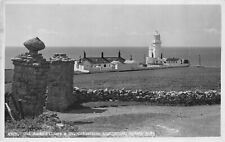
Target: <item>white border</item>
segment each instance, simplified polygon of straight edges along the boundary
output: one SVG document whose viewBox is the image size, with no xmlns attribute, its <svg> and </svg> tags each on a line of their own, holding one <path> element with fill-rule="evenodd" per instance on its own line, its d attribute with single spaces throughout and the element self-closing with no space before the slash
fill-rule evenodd
<svg viewBox="0 0 225 142">
<path fill-rule="evenodd" d="M 224 1 L 222 0 L 6 0 L 6 4 L 220 4 Z"/>
<path fill-rule="evenodd" d="M 1 93 L 0 98 L 0 128 L 1 132 L 0 135 L 0 142 L 3 136 L 4 137 L 3 133 L 4 131 L 4 104 L 5 100 L 4 99 L 4 95 L 3 95 L 5 91 L 4 82 L 4 77 L 5 61 L 5 41 L 4 43 L 5 39 L 4 31 L 5 27 L 5 12 L 4 1 L 2 0 L 0 0 L 0 22 L 2 23 L 2 27 L 0 27 L 0 65 L 1 69 L 0 74 L 1 75 L 0 78 L 1 89 L 0 90 Z"/>
<path fill-rule="evenodd" d="M 4 138 L 4 112 L 3 108 L 4 102 L 4 67 L 5 61 L 4 63 L 5 55 L 5 42 L 0 43 L 0 46 L 2 46 L 0 54 L 1 66 L 1 77 L 0 75 L 1 87 L 3 89 L 0 89 L 1 93 L 0 99 L 1 103 L 0 122 L 1 120 L 0 131 L 0 141 L 55 141 L 93 141 L 99 141 L 97 142 L 106 141 L 125 141 L 129 142 L 144 141 L 156 141 L 181 142 L 179 141 L 186 142 L 204 141 L 221 142 L 225 142 L 225 129 L 224 124 L 225 116 L 224 103 L 225 99 L 224 92 L 224 88 L 223 86 L 225 83 L 223 72 L 225 71 L 224 61 L 225 55 L 223 47 L 225 45 L 224 34 L 225 33 L 224 28 L 225 1 L 223 0 L 166 0 L 4 0 L 0 0 L 0 14 L 3 13 L 3 19 L 0 19 L 0 22 L 3 22 L 3 34 L 0 29 L 0 41 L 5 41 L 4 31 L 5 27 L 5 22 L 4 4 L 16 4 L 14 5 L 21 4 L 111 4 L 130 4 L 134 5 L 139 4 L 161 4 L 159 5 L 169 4 L 178 5 L 183 4 L 187 5 L 192 4 L 197 5 L 201 4 L 202 5 L 207 5 L 216 4 L 221 5 L 221 11 L 222 19 L 221 28 L 222 32 L 221 37 L 221 101 L 222 99 L 221 108 L 221 137 L 177 137 L 179 138 L 173 137 L 165 138 L 161 137 L 153 138 L 133 138 L 135 137 L 129 138 L 74 138 L 70 139 L 66 138 L 13 138 Z"/>
</svg>

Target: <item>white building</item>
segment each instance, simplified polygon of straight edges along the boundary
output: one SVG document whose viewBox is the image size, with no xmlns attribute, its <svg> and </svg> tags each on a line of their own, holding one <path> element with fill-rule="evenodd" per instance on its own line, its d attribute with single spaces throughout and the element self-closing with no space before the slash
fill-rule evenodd
<svg viewBox="0 0 225 142">
<path fill-rule="evenodd" d="M 132 55 L 130 59 L 131 60 L 125 60 L 125 59 L 121 57 L 121 54 L 119 50 L 117 57 L 105 57 L 103 52 L 101 53 L 101 57 L 86 57 L 86 52 L 84 52 L 84 57 L 79 59 L 80 60 L 75 61 L 74 67 L 74 71 L 85 72 L 96 72 L 113 71 L 122 71 L 135 70 L 139 68 L 139 63 L 132 59 Z"/>
<path fill-rule="evenodd" d="M 189 61 L 188 60 L 179 58 L 173 58 L 175 57 L 171 58 L 166 58 L 166 61 L 165 65 L 172 66 L 180 66 L 189 64 Z"/>
<path fill-rule="evenodd" d="M 102 51 L 101 56 L 102 57 L 86 57 L 86 52 L 84 52 L 84 57 L 79 59 L 80 60 L 75 61 L 74 67 L 74 71 L 89 72 L 94 72 L 109 71 L 113 70 L 118 69 L 119 66 L 118 63 L 120 64 L 124 64 L 125 60 L 121 56 L 120 50 L 118 53 L 118 57 L 104 57 L 104 53 Z"/>
<path fill-rule="evenodd" d="M 153 38 L 152 44 L 149 47 L 149 53 L 147 58 L 146 56 L 146 62 L 147 66 L 160 65 L 162 65 L 165 60 L 163 57 L 162 52 L 161 45 L 160 34 L 157 32 L 159 31 L 155 31 L 154 35 L 153 36 L 154 40 Z"/>
</svg>

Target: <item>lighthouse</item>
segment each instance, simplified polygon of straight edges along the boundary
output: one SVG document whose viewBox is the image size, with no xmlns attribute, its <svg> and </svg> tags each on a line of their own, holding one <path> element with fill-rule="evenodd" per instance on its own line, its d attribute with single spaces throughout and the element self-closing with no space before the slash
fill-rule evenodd
<svg viewBox="0 0 225 142">
<path fill-rule="evenodd" d="M 156 58 L 160 58 L 161 54 L 161 46 L 160 33 L 159 35 L 158 31 L 155 31 L 154 35 L 153 33 L 153 38 L 154 38 L 151 45 L 149 47 L 149 57 Z"/>
<path fill-rule="evenodd" d="M 149 47 L 149 50 L 148 57 L 146 57 L 146 64 L 149 65 L 154 65 L 161 64 L 162 62 L 162 57 L 163 59 L 162 55 L 161 42 L 160 35 L 158 31 L 155 31 L 153 35 L 153 40 Z"/>
</svg>

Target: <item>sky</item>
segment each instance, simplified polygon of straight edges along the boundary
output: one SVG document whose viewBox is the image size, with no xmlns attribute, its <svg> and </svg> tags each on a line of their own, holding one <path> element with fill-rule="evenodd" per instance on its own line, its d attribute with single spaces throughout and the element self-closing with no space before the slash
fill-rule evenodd
<svg viewBox="0 0 225 142">
<path fill-rule="evenodd" d="M 131 46 L 135 47 L 140 46 L 144 47 L 150 45 L 153 39 L 153 34 L 156 29 L 161 34 L 162 46 L 173 47 L 221 47 L 221 7 L 218 5 L 99 5 L 75 4 L 71 5 L 55 4 L 35 4 L 7 4 L 5 8 L 5 25 L 6 41 L 5 43 L 7 47 L 16 46 L 23 46 L 23 42 L 34 37 L 38 37 L 49 47 L 84 47 L 126 47 Z"/>
</svg>

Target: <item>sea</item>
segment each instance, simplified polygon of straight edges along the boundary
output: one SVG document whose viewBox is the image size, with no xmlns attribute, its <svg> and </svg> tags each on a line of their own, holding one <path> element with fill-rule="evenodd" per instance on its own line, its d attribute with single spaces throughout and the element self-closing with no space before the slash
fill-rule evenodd
<svg viewBox="0 0 225 142">
<path fill-rule="evenodd" d="M 85 50 L 87 58 L 88 57 L 101 57 L 101 52 L 103 52 L 105 57 L 110 56 L 110 57 L 117 56 L 119 51 L 121 52 L 121 56 L 126 59 L 130 59 L 132 56 L 132 59 L 138 61 L 136 62 L 144 63 L 145 61 L 145 57 L 148 56 L 148 47 L 47 47 L 43 50 L 39 52 L 48 60 L 51 57 L 56 53 L 65 53 L 71 58 L 78 60 L 80 58 L 78 57 L 83 57 L 83 53 Z M 220 68 L 221 66 L 221 48 L 219 47 L 162 47 L 162 49 L 163 57 L 170 58 L 181 58 L 188 59 L 190 62 L 191 66 L 199 65 L 199 54 L 200 56 L 200 62 L 202 66 L 209 67 L 213 67 Z M 11 59 L 16 56 L 23 53 L 28 52 L 28 50 L 24 47 L 5 47 L 5 69 L 13 69 L 13 65 Z"/>
</svg>

